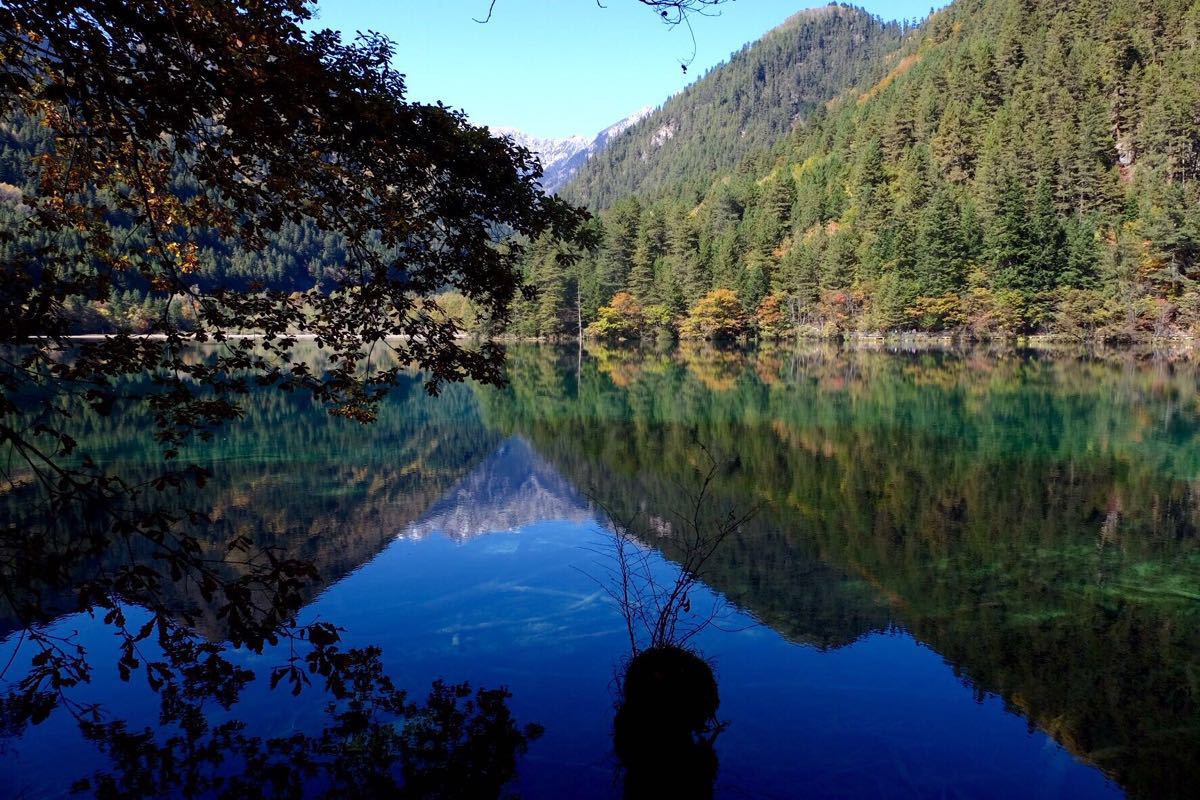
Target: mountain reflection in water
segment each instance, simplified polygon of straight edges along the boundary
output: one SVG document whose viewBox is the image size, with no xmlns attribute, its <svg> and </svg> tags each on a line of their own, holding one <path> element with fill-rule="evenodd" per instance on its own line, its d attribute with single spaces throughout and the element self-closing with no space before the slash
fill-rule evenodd
<svg viewBox="0 0 1200 800">
<path fill-rule="evenodd" d="M 476 776 L 471 790 L 534 797 L 622 795 L 621 769 L 613 750 L 614 679 L 627 653 L 621 617 L 598 584 L 607 540 L 605 511 L 631 523 L 665 577 L 679 555 L 675 532 L 701 445 L 722 465 L 712 488 L 718 508 L 761 508 L 706 566 L 697 609 L 725 600 L 731 609 L 693 643 L 715 666 L 726 729 L 716 741 L 715 796 L 1186 797 L 1200 781 L 1200 551 L 1196 478 L 1200 475 L 1200 393 L 1191 364 L 985 354 L 898 354 L 817 349 L 794 352 L 645 354 L 596 350 L 582 360 L 544 347 L 513 350 L 506 388 L 456 387 L 434 401 L 414 387 L 390 400 L 373 428 L 328 417 L 306 400 L 265 393 L 211 445 L 183 455 L 212 470 L 208 486 L 171 496 L 168 502 L 207 510 L 214 544 L 239 535 L 315 566 L 321 581 L 304 588 L 300 619 L 341 625 L 338 653 L 358 652 L 343 703 L 374 703 L 381 726 L 350 730 L 325 711 L 331 695 L 318 680 L 293 699 L 285 676 L 272 691 L 270 673 L 296 643 L 226 651 L 234 668 L 252 676 L 227 706 L 200 692 L 183 693 L 213 730 L 231 720 L 243 724 L 224 764 L 200 763 L 197 769 L 221 776 L 302 756 L 352 766 L 375 746 L 396 759 L 390 777 L 411 792 L 464 791 L 443 781 L 449 772 Z M 186 712 L 168 720 L 144 679 L 120 680 L 107 626 L 83 613 L 73 585 L 45 585 L 35 599 L 7 597 L 0 606 L 0 661 L 17 651 L 33 605 L 41 612 L 33 624 L 85 645 L 94 673 L 68 693 L 159 743 L 188 724 Z M 128 791 L 155 765 L 92 735 L 58 702 L 37 725 L 0 725 L 0 794 L 55 796 L 77 779 L 103 772 Z M 79 448 L 124 475 L 150 474 L 155 453 L 140 419 L 80 419 Z M 154 602 L 194 621 L 204 643 L 222 643 L 227 625 L 192 588 L 177 584 Z M 334 769 L 282 788 L 312 795 L 335 786 L 368 794 L 379 785 Z M 130 558 L 114 549 L 74 566 L 74 584 Z M 394 717 L 438 733 L 444 746 L 421 749 Z M 486 749 L 503 756 L 473 770 L 448 756 Z M 450 724 L 449 702 L 474 702 L 466 729 Z M 472 685 L 459 696 L 429 695 L 436 680 Z M 25 649 L 3 676 L 10 690 L 29 666 Z M 150 599 L 129 597 L 129 625 L 142 624 Z M 28 500 L 10 495 L 3 512 L 18 524 Z M 380 682 L 386 675 L 409 694 L 400 704 Z M 303 733 L 303 754 L 282 742 Z M 512 696 L 474 694 L 504 686 Z"/>
</svg>

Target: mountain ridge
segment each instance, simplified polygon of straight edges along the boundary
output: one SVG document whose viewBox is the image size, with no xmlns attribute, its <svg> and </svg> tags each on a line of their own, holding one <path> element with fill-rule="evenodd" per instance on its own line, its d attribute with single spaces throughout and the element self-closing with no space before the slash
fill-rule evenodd
<svg viewBox="0 0 1200 800">
<path fill-rule="evenodd" d="M 771 149 L 797 123 L 855 84 L 870 82 L 883 73 L 882 58 L 902 46 L 907 28 L 900 23 L 886 22 L 857 7 L 832 4 L 795 13 L 667 100 L 601 154 L 582 167 L 561 193 L 569 200 L 599 211 L 624 196 L 687 195 L 697 200 L 711 174 L 733 168 L 755 151 Z"/>
<path fill-rule="evenodd" d="M 591 138 L 581 135 L 559 138 L 547 138 L 537 137 L 515 128 L 501 127 L 492 129 L 495 133 L 510 138 L 517 144 L 537 154 L 543 170 L 541 184 L 546 193 L 555 194 L 569 181 L 586 162 L 600 152 L 616 137 L 654 111 L 652 106 L 647 106 L 608 126 Z"/>
<path fill-rule="evenodd" d="M 580 524 L 595 519 L 595 512 L 590 502 L 573 487 L 553 465 L 544 459 L 523 436 L 513 435 L 501 442 L 494 451 L 454 484 L 419 517 L 398 533 L 399 538 L 418 540 L 439 532 L 459 543 L 487 533 L 517 531 L 534 523 L 547 520 L 562 520 Z"/>
</svg>

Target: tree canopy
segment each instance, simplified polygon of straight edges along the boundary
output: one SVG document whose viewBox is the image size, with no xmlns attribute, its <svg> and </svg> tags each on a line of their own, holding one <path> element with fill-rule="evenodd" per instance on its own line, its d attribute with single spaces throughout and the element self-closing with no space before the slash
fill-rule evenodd
<svg viewBox="0 0 1200 800">
<path fill-rule="evenodd" d="M 289 332 L 313 332 L 337 357 L 333 377 L 317 386 L 308 375 L 291 376 L 341 402 L 365 382 L 350 379 L 369 345 L 388 335 L 408 337 L 387 346 L 429 371 L 434 382 L 462 377 L 494 378 L 499 355 L 492 347 L 470 352 L 455 341 L 456 328 L 426 298 L 446 286 L 459 290 L 501 324 L 519 287 L 519 244 L 498 245 L 502 234 L 569 236 L 581 216 L 539 190 L 534 155 L 469 123 L 459 111 L 406 101 L 403 77 L 392 67 L 392 45 L 370 33 L 348 44 L 332 31 L 307 32 L 312 6 L 302 0 L 212 3 L 195 0 L 91 3 L 15 2 L 0 10 L 5 115 L 35 118 L 49 133 L 30 183 L 3 229 L 3 341 L 38 335 L 56 341 L 66 331 L 62 305 L 71 297 L 99 299 L 134 276 L 193 305 L 197 339 L 221 339 L 233 329 L 263 333 L 263 350 L 287 349 Z M 215 237 L 254 251 L 286 224 L 307 220 L 340 238 L 344 257 L 329 285 L 295 293 L 218 288 L 203 294 L 192 289 L 200 248 Z M 175 356 L 179 330 L 165 315 L 150 327 L 167 338 L 166 345 L 122 341 L 87 347 L 72 377 L 92 377 L 111 368 L 188 370 Z M 248 345 L 215 369 L 253 367 L 279 380 L 286 366 L 247 357 Z M 375 374 L 364 383 L 387 383 L 392 374 Z"/>
<path fill-rule="evenodd" d="M 432 296 L 453 287 L 500 331 L 521 285 L 522 238 L 575 236 L 585 214 L 541 192 L 536 157 L 443 106 L 409 102 L 388 40 L 368 33 L 347 44 L 334 31 L 308 31 L 313 5 L 303 0 L 209 2 L 202 0 L 87 1 L 75 3 L 11 2 L 0 8 L 0 81 L 6 134 L 24 132 L 20 185 L 6 184 L 0 219 L 0 437 L 15 465 L 3 475 L 10 491 L 39 485 L 40 522 L 5 533 L 0 549 L 35 566 L 72 560 L 118 537 L 145 540 L 176 576 L 185 574 L 238 609 L 254 584 L 279 602 L 241 635 L 259 641 L 294 612 L 297 586 L 312 576 L 304 563 L 265 561 L 234 582 L 226 581 L 199 555 L 186 515 L 156 513 L 145 494 L 206 479 L 205 470 L 192 466 L 172 468 L 138 486 L 119 480 L 78 449 L 64 422 L 82 411 L 106 415 L 145 402 L 168 461 L 193 434 L 208 440 L 214 426 L 242 415 L 241 398 L 255 384 L 305 391 L 340 415 L 369 421 L 381 396 L 413 365 L 423 370 L 429 391 L 461 377 L 498 381 L 503 352 L 490 341 L 471 347 Z M 201 269 L 221 249 L 236 265 L 239 255 L 286 247 L 298 234 L 326 240 L 318 280 L 286 288 L 250 271 L 247 281 L 221 282 Z M 78 308 L 139 293 L 168 300 L 141 308 L 144 337 L 124 331 L 86 342 L 70 339 Z M 86 605 L 115 587 L 130 592 L 157 578 L 109 575 L 89 589 Z M 48 530 L 73 517 L 83 520 L 69 538 L 69 552 L 50 559 Z M 297 334 L 310 334 L 324 357 L 314 362 L 292 353 Z M 190 345 L 212 343 L 201 357 Z"/>
<path fill-rule="evenodd" d="M 283 639 L 308 644 L 307 662 L 293 660 L 279 676 L 298 690 L 311 671 L 331 683 L 349 666 L 332 623 L 297 624 L 295 616 L 318 577 L 313 562 L 215 529 L 201 502 L 187 508 L 166 499 L 205 485 L 209 469 L 173 464 L 188 439 L 210 440 L 217 424 L 242 416 L 245 394 L 259 386 L 304 392 L 344 417 L 370 421 L 384 392 L 420 367 L 428 391 L 464 377 L 499 381 L 503 351 L 490 341 L 469 345 L 434 296 L 453 288 L 499 331 L 521 286 L 523 240 L 575 237 L 586 214 L 541 192 L 536 157 L 443 105 L 409 102 L 388 40 L 368 33 L 348 43 L 331 30 L 310 30 L 313 4 L 304 0 L 157 0 L 57 2 L 17 0 L 0 5 L 0 120 L 4 138 L 0 212 L 0 442 L 7 455 L 0 482 L 21 508 L 0 533 L 0 561 L 6 565 L 5 602 L 25 630 L 21 642 L 36 653 L 29 671 L 0 702 L 0 728 L 40 722 L 61 702 L 107 746 L 143 750 L 140 738 L 98 725 L 98 709 L 73 706 L 64 693 L 92 674 L 85 648 L 44 630 L 49 614 L 100 609 L 119 641 L 121 677 L 140 671 L 164 699 L 188 692 L 202 661 L 206 685 L 224 698 L 241 686 L 221 644 L 203 641 L 191 617 L 166 601 L 172 587 L 188 587 L 223 621 L 229 644 L 259 649 Z M 168 463 L 134 481 L 72 436 L 72 421 L 134 412 L 141 405 Z M 124 329 L 94 340 L 72 339 L 80 311 L 116 303 L 139 307 L 141 336 Z M 295 242 L 312 254 L 308 281 L 281 282 L 270 273 Z M 143 604 L 152 617 L 142 628 L 131 627 L 125 612 L 130 602 Z M 319 358 L 292 350 L 300 333 L 312 336 Z M 148 661 L 136 654 L 152 635 L 163 657 Z M 210 267 L 224 259 L 238 279 L 224 282 Z M 50 607 L 40 600 L 61 594 L 70 599 Z"/>
</svg>

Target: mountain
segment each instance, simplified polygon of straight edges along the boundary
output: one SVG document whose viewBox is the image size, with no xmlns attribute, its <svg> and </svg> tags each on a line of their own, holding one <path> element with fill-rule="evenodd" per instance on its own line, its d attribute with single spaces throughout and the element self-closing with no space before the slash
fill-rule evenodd
<svg viewBox="0 0 1200 800">
<path fill-rule="evenodd" d="M 876 65 L 859 69 L 879 76 L 840 93 L 790 130 L 769 152 L 762 151 L 725 170 L 714 158 L 702 169 L 690 155 L 712 147 L 715 135 L 666 123 L 671 104 L 633 128 L 584 169 L 563 194 L 613 207 L 599 217 L 603 244 L 555 287 L 552 272 L 533 261 L 528 274 L 551 283 L 536 310 L 518 315 L 522 333 L 551 336 L 603 318 L 598 330 L 628 331 L 630 318 L 641 335 L 756 329 L 761 337 L 923 332 L 983 339 L 1043 333 L 1079 342 L 1200 337 L 1200 4 L 1193 0 L 959 0 L 933 14 Z M 739 78 L 725 89 L 732 97 L 751 97 L 762 80 L 736 58 L 711 83 Z M 763 106 L 747 117 L 746 130 L 769 130 L 775 112 Z M 629 154 L 672 132 L 671 145 L 643 158 Z M 812 19 L 859 20 L 858 13 L 839 8 Z M 768 35 L 767 42 L 816 23 L 800 21 Z M 609 301 L 622 289 L 633 297 L 618 310 Z M 726 293 L 701 306 L 698 301 L 718 289 Z M 764 51 L 761 43 L 745 50 L 745 58 Z M 564 299 L 556 310 L 546 298 Z"/>
<path fill-rule="evenodd" d="M 560 139 L 535 137 L 516 129 L 503 127 L 492 130 L 496 134 L 510 138 L 517 144 L 537 154 L 543 169 L 542 185 L 550 194 L 558 190 L 564 181 L 560 180 L 560 169 L 567 163 L 586 153 L 592 141 L 583 136 L 574 136 Z"/>
<path fill-rule="evenodd" d="M 514 436 L 502 442 L 493 453 L 446 492 L 422 517 L 406 527 L 401 534 L 402 538 L 418 539 L 439 531 L 459 543 L 488 532 L 515 531 L 539 521 L 562 520 L 581 523 L 595 518 L 591 504 L 551 465 L 538 455 L 524 438 Z"/>
<path fill-rule="evenodd" d="M 543 170 L 542 186 L 548 193 L 557 193 L 587 161 L 606 147 L 612 139 L 651 113 L 652 109 L 647 107 L 606 128 L 591 139 L 581 136 L 575 136 L 562 139 L 545 139 L 532 136 L 513 128 L 496 128 L 495 133 L 509 137 L 518 144 L 538 154 Z"/>
<path fill-rule="evenodd" d="M 596 209 L 608 207 L 618 198 L 635 193 L 645 196 L 701 190 L 710 182 L 714 173 L 732 168 L 751 153 L 771 147 L 799 122 L 849 86 L 876 79 L 886 71 L 882 57 L 900 47 L 905 31 L 900 24 L 884 22 L 857 8 L 832 5 L 800 12 L 737 53 L 640 121 L 611 143 L 601 156 L 590 160 L 563 191 L 564 197 Z"/>
</svg>

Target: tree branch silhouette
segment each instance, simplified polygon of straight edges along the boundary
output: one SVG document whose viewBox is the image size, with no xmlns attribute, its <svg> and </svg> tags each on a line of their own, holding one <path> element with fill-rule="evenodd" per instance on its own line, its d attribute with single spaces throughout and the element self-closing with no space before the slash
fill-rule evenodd
<svg viewBox="0 0 1200 800">
<path fill-rule="evenodd" d="M 635 0 L 640 4 L 649 8 L 656 12 L 663 21 L 669 25 L 674 26 L 686 22 L 689 15 L 695 14 L 708 15 L 712 13 L 711 8 L 733 0 Z M 473 18 L 477 23 L 486 24 L 492 19 L 498 0 L 490 0 L 485 18 Z M 596 0 L 596 5 L 601 8 L 609 7 L 600 0 Z"/>
</svg>

